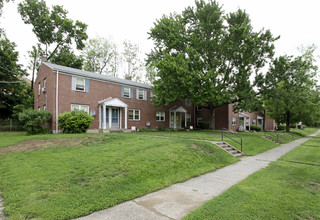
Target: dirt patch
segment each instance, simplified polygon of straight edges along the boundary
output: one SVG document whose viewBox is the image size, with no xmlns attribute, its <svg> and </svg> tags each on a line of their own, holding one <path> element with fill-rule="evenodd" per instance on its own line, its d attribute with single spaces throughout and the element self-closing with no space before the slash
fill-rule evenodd
<svg viewBox="0 0 320 220">
<path fill-rule="evenodd" d="M 191 146 L 193 149 L 201 151 L 207 153 L 212 154 L 213 152 L 211 150 L 205 149 L 195 144 L 192 144 Z"/>
<path fill-rule="evenodd" d="M 309 182 L 309 185 L 313 187 L 311 188 L 314 188 L 316 192 L 320 193 L 320 183 L 318 182 L 313 181 Z"/>
<path fill-rule="evenodd" d="M 96 136 L 89 136 L 85 138 L 68 138 L 56 139 L 49 139 L 43 140 L 45 139 L 27 140 L 22 142 L 16 145 L 13 145 L 8 147 L 0 148 L 0 156 L 1 154 L 5 154 L 12 153 L 22 151 L 30 151 L 38 149 L 43 149 L 56 146 L 67 146 L 65 147 L 72 146 L 77 146 L 90 144 L 94 144 L 98 142 L 98 139 L 93 139 L 93 137 L 98 137 Z"/>
</svg>

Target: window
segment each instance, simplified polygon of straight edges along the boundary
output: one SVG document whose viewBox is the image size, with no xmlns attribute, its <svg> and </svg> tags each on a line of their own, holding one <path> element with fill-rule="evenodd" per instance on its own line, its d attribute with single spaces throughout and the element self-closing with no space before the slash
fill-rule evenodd
<svg viewBox="0 0 320 220">
<path fill-rule="evenodd" d="M 185 106 L 191 106 L 191 104 L 192 104 L 190 99 L 185 99 Z"/>
<path fill-rule="evenodd" d="M 165 121 L 165 112 L 156 112 L 156 121 Z"/>
<path fill-rule="evenodd" d="M 45 104 L 43 107 L 44 110 L 47 110 L 47 108 Z"/>
<path fill-rule="evenodd" d="M 197 107 L 197 111 L 202 111 L 202 107 Z"/>
<path fill-rule="evenodd" d="M 140 110 L 130 109 L 129 110 L 129 120 L 136 120 L 136 121 L 140 120 Z"/>
<path fill-rule="evenodd" d="M 131 87 L 125 86 L 123 88 L 123 97 L 130 98 L 131 97 L 130 94 L 131 96 L 130 91 L 131 91 L 130 88 Z"/>
<path fill-rule="evenodd" d="M 76 90 L 79 91 L 85 91 L 85 78 L 80 77 L 76 77 Z"/>
<path fill-rule="evenodd" d="M 89 113 L 89 105 L 83 105 L 75 104 L 71 104 L 71 111 L 83 111 Z"/>
<path fill-rule="evenodd" d="M 197 118 L 197 126 L 199 127 L 202 122 L 202 118 Z"/>
<path fill-rule="evenodd" d="M 189 127 L 191 123 L 191 114 L 187 114 L 187 118 L 186 116 L 187 120 L 187 125 L 189 122 Z"/>
<path fill-rule="evenodd" d="M 38 95 L 42 94 L 41 93 L 41 83 L 39 81 L 38 88 Z"/>
<path fill-rule="evenodd" d="M 43 88 L 47 89 L 46 88 L 46 78 L 44 79 Z"/>
<path fill-rule="evenodd" d="M 137 89 L 139 88 L 136 89 L 137 93 L 136 95 L 137 99 L 142 100 L 147 100 L 147 91 L 143 89 Z"/>
<path fill-rule="evenodd" d="M 252 124 L 255 125 L 256 125 L 256 121 L 257 120 L 253 119 Z"/>
<path fill-rule="evenodd" d="M 232 117 L 232 126 L 236 126 L 236 117 Z"/>
</svg>

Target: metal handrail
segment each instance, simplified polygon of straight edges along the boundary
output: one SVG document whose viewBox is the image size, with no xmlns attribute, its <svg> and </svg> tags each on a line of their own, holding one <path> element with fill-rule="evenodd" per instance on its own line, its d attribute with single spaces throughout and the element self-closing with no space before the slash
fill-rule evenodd
<svg viewBox="0 0 320 220">
<path fill-rule="evenodd" d="M 239 135 L 238 135 L 231 131 L 227 129 L 223 128 L 222 131 L 221 138 L 222 136 L 222 142 L 223 140 L 224 135 L 226 137 L 227 137 L 233 141 L 237 143 L 241 146 L 241 152 L 243 152 L 242 149 L 242 144 L 243 146 L 242 141 L 242 137 Z M 223 132 L 228 132 L 233 135 L 234 135 L 241 139 L 240 143 L 236 140 L 235 140 L 231 137 L 230 137 Z"/>
<path fill-rule="evenodd" d="M 270 135 L 268 136 L 275 137 L 276 137 L 276 140 L 279 144 L 279 135 L 277 134 L 273 134 L 272 132 L 265 130 L 265 136 Z"/>
</svg>

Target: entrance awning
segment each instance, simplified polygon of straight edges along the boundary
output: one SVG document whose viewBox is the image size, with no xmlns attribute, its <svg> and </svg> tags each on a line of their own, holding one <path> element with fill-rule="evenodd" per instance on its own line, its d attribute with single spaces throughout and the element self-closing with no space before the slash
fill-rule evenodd
<svg viewBox="0 0 320 220">
<path fill-rule="evenodd" d="M 177 107 L 176 106 L 172 108 L 169 110 L 171 111 L 184 113 L 187 113 L 187 110 L 182 107 L 183 106 Z"/>
<path fill-rule="evenodd" d="M 110 98 L 103 100 L 102 100 L 98 102 L 99 106 L 99 128 L 105 129 L 107 128 L 106 119 L 107 117 L 106 112 L 106 108 L 108 108 L 108 128 L 112 128 L 112 107 L 119 108 L 124 108 L 125 117 L 124 119 L 125 125 L 125 129 L 127 129 L 127 111 L 128 105 L 123 102 L 117 98 L 114 98 L 110 97 Z M 119 126 L 121 130 L 122 120 L 122 112 L 121 110 L 119 115 L 120 119 L 119 122 L 120 120 Z"/>
<path fill-rule="evenodd" d="M 243 113 L 241 113 L 240 112 L 239 117 L 246 117 L 250 118 L 250 116 Z"/>
<path fill-rule="evenodd" d="M 260 116 L 257 116 L 258 121 L 259 119 L 262 120 L 264 118 Z"/>
<path fill-rule="evenodd" d="M 124 108 L 128 106 L 128 105 L 123 102 L 117 98 L 107 98 L 109 99 L 102 100 L 98 102 L 101 105 L 116 107 L 122 107 Z"/>
</svg>

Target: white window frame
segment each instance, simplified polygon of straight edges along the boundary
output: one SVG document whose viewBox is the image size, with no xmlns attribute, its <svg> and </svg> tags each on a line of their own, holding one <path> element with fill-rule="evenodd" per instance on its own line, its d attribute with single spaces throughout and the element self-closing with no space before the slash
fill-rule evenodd
<svg viewBox="0 0 320 220">
<path fill-rule="evenodd" d="M 232 126 L 236 126 L 236 121 L 237 121 L 236 117 L 232 117 Z"/>
<path fill-rule="evenodd" d="M 84 77 L 80 77 L 76 76 L 75 83 L 75 87 L 76 91 L 81 91 L 85 92 L 86 82 L 85 78 Z M 83 80 L 83 89 L 77 88 L 79 87 L 77 86 L 82 84 L 78 84 L 78 80 Z"/>
<path fill-rule="evenodd" d="M 39 81 L 38 86 L 38 95 L 42 94 L 41 93 L 41 83 Z"/>
<path fill-rule="evenodd" d="M 47 89 L 46 88 L 46 77 L 43 82 L 43 88 Z"/>
<path fill-rule="evenodd" d="M 141 100 L 147 100 L 147 91 L 144 89 L 142 89 L 136 88 L 136 99 Z M 139 96 L 142 95 L 142 97 Z"/>
<path fill-rule="evenodd" d="M 160 122 L 164 122 L 165 120 L 165 112 L 156 112 L 156 121 Z"/>
<path fill-rule="evenodd" d="M 75 104 L 71 104 L 71 111 L 83 111 L 89 113 L 89 105 L 85 105 Z M 86 108 L 87 110 L 87 111 L 83 109 Z"/>
<path fill-rule="evenodd" d="M 197 125 L 199 128 L 200 124 L 199 126 L 200 122 L 204 121 L 203 120 L 202 117 L 198 117 L 200 118 L 197 118 Z"/>
<path fill-rule="evenodd" d="M 43 105 L 43 108 L 46 112 L 47 108 L 46 105 Z"/>
<path fill-rule="evenodd" d="M 256 119 L 253 119 L 252 123 L 255 127 L 257 124 Z"/>
<path fill-rule="evenodd" d="M 123 97 L 128 98 L 132 97 L 131 96 L 131 88 L 128 86 L 123 86 Z M 129 96 L 126 96 L 126 92 L 128 95 Z M 128 89 L 127 93 L 126 90 L 126 89 Z"/>
<path fill-rule="evenodd" d="M 128 110 L 129 112 L 128 117 L 130 121 L 140 121 L 140 114 L 141 114 L 140 110 L 136 109 L 130 109 Z M 131 120 L 130 117 L 130 112 L 131 110 L 133 114 L 133 118 Z M 136 116 L 136 112 L 139 112 L 139 118 L 138 119 L 134 116 Z"/>
</svg>

